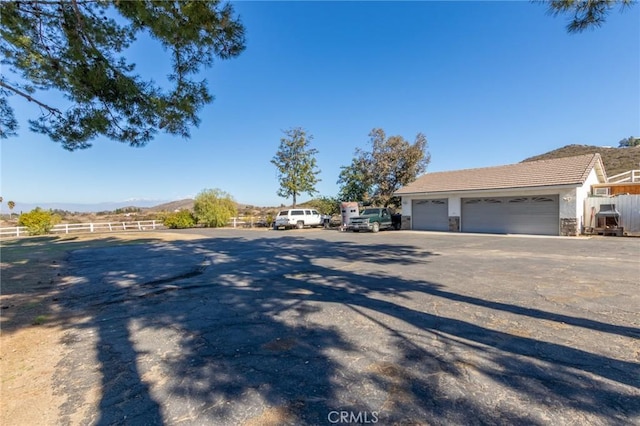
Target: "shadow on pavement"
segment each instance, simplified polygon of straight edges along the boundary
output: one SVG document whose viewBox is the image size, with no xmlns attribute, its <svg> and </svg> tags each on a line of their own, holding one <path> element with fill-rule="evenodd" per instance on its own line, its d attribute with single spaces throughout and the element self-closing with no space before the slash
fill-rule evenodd
<svg viewBox="0 0 640 426">
<path fill-rule="evenodd" d="M 640 364 L 622 361 L 559 344 L 494 330 L 477 322 L 445 317 L 412 303 L 414 299 L 434 297 L 628 337 L 638 337 L 638 330 L 453 293 L 432 282 L 406 280 L 378 270 L 380 265 L 427 267 L 435 254 L 407 245 L 336 243 L 310 238 L 284 237 L 255 239 L 227 238 L 76 251 L 71 254 L 70 278 L 59 296 L 67 318 L 69 356 L 62 363 L 57 379 L 62 390 L 71 395 L 63 413 L 68 417 L 83 406 L 82 393 L 93 385 L 100 385 L 99 412 L 88 422 L 100 424 L 205 424 L 331 424 L 330 412 L 360 413 L 350 423 L 366 423 L 374 417 L 382 424 L 414 422 L 480 424 L 543 424 L 556 420 L 597 418 L 604 422 L 624 422 L 640 414 Z"/>
</svg>

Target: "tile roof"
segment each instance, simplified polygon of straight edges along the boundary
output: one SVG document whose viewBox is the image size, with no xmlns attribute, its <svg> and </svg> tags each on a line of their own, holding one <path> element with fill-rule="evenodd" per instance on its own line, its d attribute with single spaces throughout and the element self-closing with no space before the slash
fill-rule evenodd
<svg viewBox="0 0 640 426">
<path fill-rule="evenodd" d="M 395 194 L 399 195 L 429 192 L 445 192 L 494 189 L 521 188 L 564 185 L 579 185 L 584 183 L 593 167 L 599 162 L 604 175 L 600 154 L 597 153 L 577 156 L 527 162 L 500 166 L 440 172 L 427 173 L 411 183 L 398 190 Z"/>
</svg>

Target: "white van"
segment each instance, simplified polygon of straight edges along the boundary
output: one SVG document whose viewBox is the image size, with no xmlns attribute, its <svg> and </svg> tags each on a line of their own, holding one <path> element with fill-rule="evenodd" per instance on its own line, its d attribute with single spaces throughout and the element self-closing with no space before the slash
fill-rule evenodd
<svg viewBox="0 0 640 426">
<path fill-rule="evenodd" d="M 316 209 L 290 209 L 288 210 L 284 210 L 279 212 L 275 219 L 274 229 L 286 228 L 294 228 L 301 229 L 307 226 L 322 226 L 322 218 Z"/>
</svg>

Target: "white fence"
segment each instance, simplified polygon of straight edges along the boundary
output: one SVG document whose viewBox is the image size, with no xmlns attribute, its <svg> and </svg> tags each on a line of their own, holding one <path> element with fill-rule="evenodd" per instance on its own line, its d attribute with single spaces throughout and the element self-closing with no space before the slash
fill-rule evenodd
<svg viewBox="0 0 640 426">
<path fill-rule="evenodd" d="M 95 223 L 86 223 L 58 224 L 53 226 L 49 233 L 50 234 L 90 233 L 96 232 L 139 231 L 160 229 L 164 228 L 161 221 L 153 220 L 147 220 L 145 221 L 121 222 Z M 0 228 L 0 236 L 5 237 L 13 237 L 28 236 L 29 234 L 26 227 L 8 227 L 4 228 Z"/>
<path fill-rule="evenodd" d="M 265 219 L 253 217 L 233 217 L 227 222 L 227 226 L 235 228 L 241 227 L 244 228 L 250 227 L 249 228 L 259 227 L 257 228 L 266 227 L 270 226 L 268 225 Z"/>
<path fill-rule="evenodd" d="M 590 197 L 585 200 L 584 228 L 596 227 L 596 215 L 600 209 L 600 205 L 605 204 L 613 204 L 620 215 L 619 226 L 623 227 L 625 234 L 634 235 L 640 235 L 640 195 L 620 195 L 611 197 Z"/>
<path fill-rule="evenodd" d="M 640 182 L 640 170 L 631 170 L 626 172 L 625 172 L 609 177 L 608 180 L 609 183 L 613 183 L 636 182 Z"/>
</svg>

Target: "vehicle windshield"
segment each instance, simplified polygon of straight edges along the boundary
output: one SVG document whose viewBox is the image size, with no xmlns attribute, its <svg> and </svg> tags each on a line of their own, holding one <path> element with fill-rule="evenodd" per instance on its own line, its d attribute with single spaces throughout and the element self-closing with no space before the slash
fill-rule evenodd
<svg viewBox="0 0 640 426">
<path fill-rule="evenodd" d="M 371 215 L 375 215 L 379 214 L 379 209 L 365 209 L 361 214 L 362 216 Z"/>
</svg>

